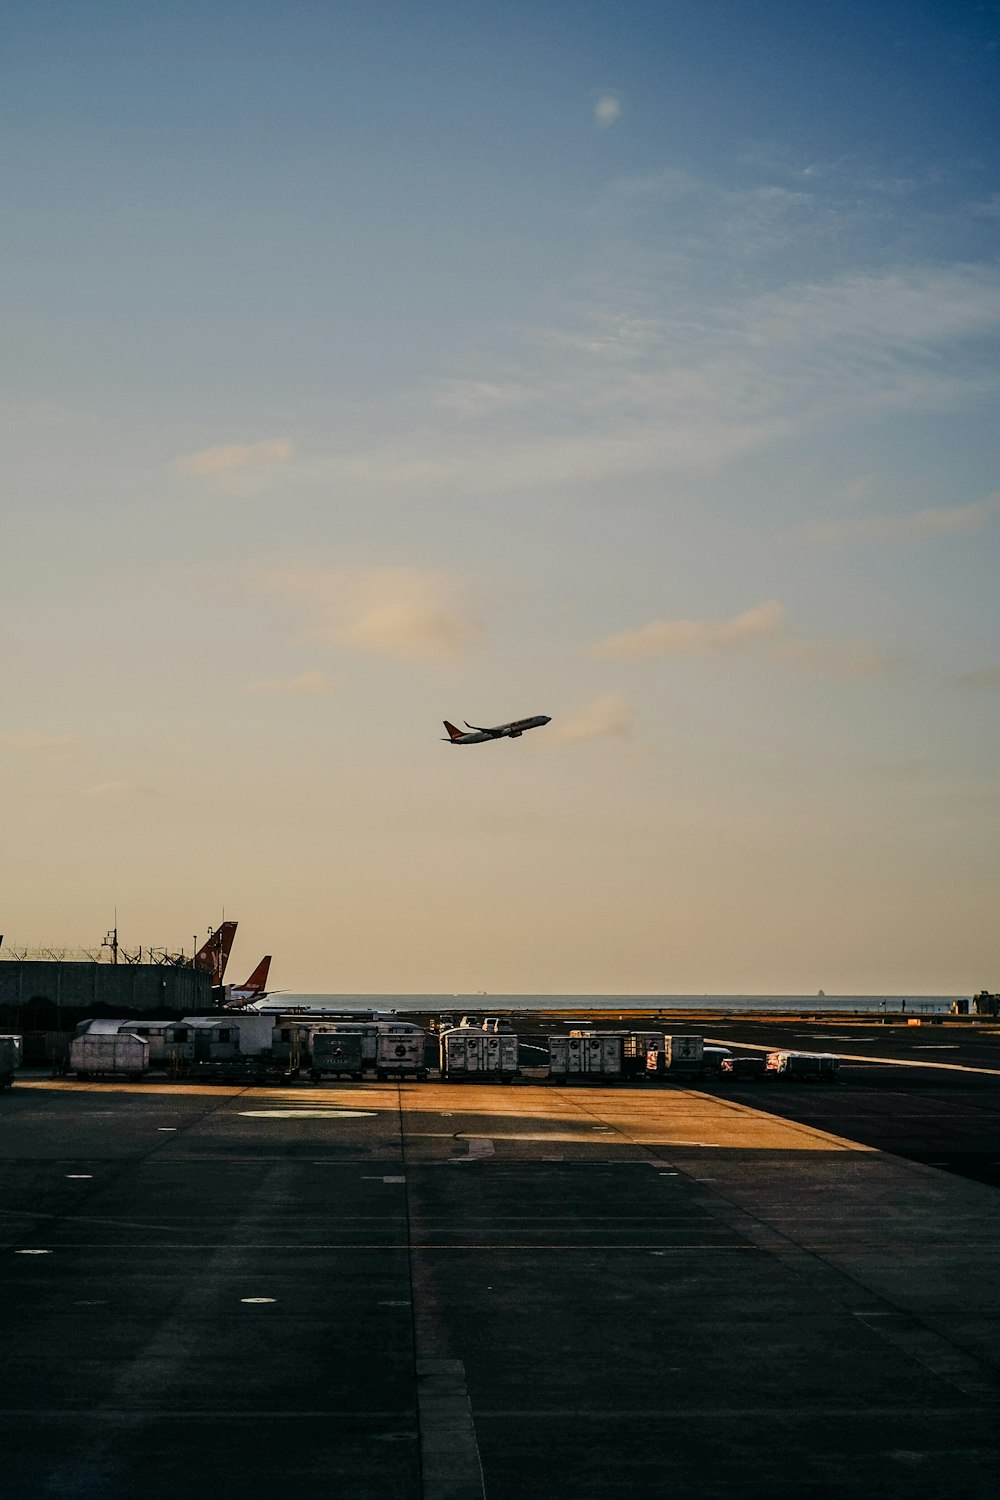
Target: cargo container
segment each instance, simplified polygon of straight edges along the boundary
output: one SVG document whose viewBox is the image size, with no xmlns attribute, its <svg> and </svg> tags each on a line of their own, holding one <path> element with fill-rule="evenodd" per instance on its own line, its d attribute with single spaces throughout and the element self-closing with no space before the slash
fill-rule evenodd
<svg viewBox="0 0 1000 1500">
<path fill-rule="evenodd" d="M 21 1054 L 21 1036 L 13 1034 L 2 1034 L 0 1038 L 0 1090 L 12 1087 L 15 1070 L 20 1066 Z"/>
<path fill-rule="evenodd" d="M 550 1060 L 550 1078 L 564 1080 L 585 1077 L 601 1080 L 616 1080 L 622 1077 L 624 1036 L 620 1033 L 592 1033 L 586 1036 L 548 1037 Z"/>
<path fill-rule="evenodd" d="M 310 1044 L 311 1059 L 310 1076 L 316 1082 L 325 1074 L 361 1078 L 364 1070 L 363 1043 L 365 1038 L 355 1032 L 324 1032 L 312 1033 Z"/>
<path fill-rule="evenodd" d="M 518 1071 L 518 1040 L 515 1034 L 463 1025 L 441 1033 L 439 1045 L 440 1070 L 443 1078 L 454 1079 L 462 1078 L 493 1079 L 509 1082 Z"/>
<path fill-rule="evenodd" d="M 676 1079 L 683 1076 L 702 1077 L 704 1070 L 704 1045 L 702 1036 L 692 1035 L 665 1034 L 664 1039 L 664 1067 L 667 1076 Z"/>
<path fill-rule="evenodd" d="M 730 1056 L 723 1059 L 720 1065 L 720 1076 L 725 1079 L 745 1081 L 753 1081 L 762 1079 L 765 1075 L 767 1070 L 766 1061 L 763 1056 Z"/>
<path fill-rule="evenodd" d="M 702 1058 L 705 1075 L 719 1075 L 723 1062 L 732 1057 L 731 1050 L 724 1046 L 706 1044 L 703 1048 Z"/>
<path fill-rule="evenodd" d="M 248 1011 L 226 1013 L 224 1024 L 236 1028 L 239 1038 L 239 1052 L 246 1058 L 269 1052 L 272 1046 L 274 1025 L 273 1016 Z"/>
<path fill-rule="evenodd" d="M 194 1046 L 194 1057 L 196 1062 L 229 1062 L 240 1055 L 240 1030 L 230 1019 L 194 1018 L 188 1021 L 192 1029 Z"/>
<path fill-rule="evenodd" d="M 144 1038 L 147 1042 L 149 1047 L 148 1062 L 150 1067 L 166 1067 L 168 1060 L 168 1049 L 166 1039 L 167 1030 L 171 1023 L 167 1021 L 157 1021 L 129 1020 L 118 1023 L 119 1029 Z"/>
<path fill-rule="evenodd" d="M 107 1033 L 87 1031 L 73 1038 L 70 1044 L 69 1067 L 81 1079 L 101 1075 L 120 1076 L 138 1078 L 148 1069 L 149 1046 L 145 1039 L 127 1032 Z"/>
<path fill-rule="evenodd" d="M 392 1025 L 380 1026 L 376 1046 L 375 1071 L 378 1079 L 411 1075 L 419 1079 L 425 1079 L 427 1075 L 425 1052 L 425 1034 L 421 1027 L 410 1026 L 405 1029 Z"/>
<path fill-rule="evenodd" d="M 596 1028 L 573 1028 L 567 1033 L 570 1039 L 618 1036 L 622 1037 L 622 1077 L 652 1079 L 663 1073 L 665 1040 L 663 1032 L 635 1030 L 609 1031 Z"/>
<path fill-rule="evenodd" d="M 774 1051 L 767 1054 L 766 1071 L 789 1080 L 799 1079 L 812 1081 L 825 1080 L 834 1080 L 838 1074 L 840 1059 L 836 1054 L 783 1051 Z"/>
<path fill-rule="evenodd" d="M 632 1031 L 624 1034 L 623 1045 L 623 1073 L 625 1077 L 633 1077 L 653 1079 L 663 1073 L 665 1062 L 665 1038 L 662 1032 Z"/>
</svg>

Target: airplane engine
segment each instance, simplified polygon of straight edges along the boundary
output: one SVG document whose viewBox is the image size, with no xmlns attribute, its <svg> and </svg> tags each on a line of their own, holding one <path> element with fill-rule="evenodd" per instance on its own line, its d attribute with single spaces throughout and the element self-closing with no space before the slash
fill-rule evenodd
<svg viewBox="0 0 1000 1500">
<path fill-rule="evenodd" d="M 521 737 L 522 730 L 515 730 L 517 731 L 512 731 L 509 737 L 514 738 Z"/>
</svg>

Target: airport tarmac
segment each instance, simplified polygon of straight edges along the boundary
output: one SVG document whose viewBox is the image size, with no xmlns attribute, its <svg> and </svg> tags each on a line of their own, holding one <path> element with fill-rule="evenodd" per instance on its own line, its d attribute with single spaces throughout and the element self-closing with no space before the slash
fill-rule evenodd
<svg viewBox="0 0 1000 1500">
<path fill-rule="evenodd" d="M 1000 1473 L 995 1407 L 1000 1384 L 1000 1195 L 988 1185 L 852 1140 L 851 1086 L 762 1089 L 749 1101 L 709 1089 L 387 1084 L 246 1090 L 190 1084 L 82 1084 L 33 1076 L 0 1097 L 0 1237 L 5 1363 L 0 1419 L 4 1495 L 12 1500 L 162 1500 L 211 1494 L 215 1500 L 305 1500 L 333 1494 L 356 1500 L 563 1500 L 621 1495 L 793 1500 L 991 1496 Z M 824 1127 L 792 1114 L 821 1113 Z"/>
</svg>

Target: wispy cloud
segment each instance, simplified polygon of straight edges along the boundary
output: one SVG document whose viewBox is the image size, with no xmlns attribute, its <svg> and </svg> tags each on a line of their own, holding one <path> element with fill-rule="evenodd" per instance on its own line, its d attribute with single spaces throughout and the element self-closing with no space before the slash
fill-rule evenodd
<svg viewBox="0 0 1000 1500">
<path fill-rule="evenodd" d="M 727 620 L 699 620 L 691 619 L 655 620 L 640 628 L 615 635 L 593 646 L 590 655 L 608 659 L 633 659 L 655 657 L 701 657 L 751 644 L 777 634 L 784 626 L 785 610 L 774 600 L 761 603 Z"/>
<path fill-rule="evenodd" d="M 843 679 L 871 677 L 885 673 L 894 665 L 893 660 L 867 640 L 806 639 L 793 637 L 774 645 L 769 654 L 776 660 L 790 662 L 813 674 Z"/>
<path fill-rule="evenodd" d="M 258 679 L 247 683 L 243 690 L 246 694 L 259 695 L 290 696 L 319 696 L 328 694 L 333 686 L 323 671 L 307 671 L 285 678 L 272 678 Z"/>
<path fill-rule="evenodd" d="M 664 294 L 669 278 L 632 296 L 618 284 L 545 327 L 528 330 L 513 351 L 469 361 L 469 369 L 402 400 L 389 441 L 361 445 L 347 436 L 336 452 L 291 462 L 289 478 L 337 486 L 359 496 L 521 491 L 647 475 L 712 476 L 748 453 L 873 410 L 943 410 L 997 388 L 1000 378 L 985 352 L 984 336 L 1000 329 L 1000 274 L 992 268 L 919 267 L 899 273 L 851 275 L 739 298 L 697 295 L 686 286 L 672 303 Z"/>
<path fill-rule="evenodd" d="M 233 475 L 265 471 L 288 462 L 293 455 L 293 444 L 286 439 L 271 439 L 243 445 L 226 445 L 205 449 L 180 458 L 176 462 L 182 472 L 192 477 L 210 479 L 222 478 Z"/>
<path fill-rule="evenodd" d="M 0 735 L 0 747 L 29 759 L 50 763 L 70 759 L 82 751 L 82 742 L 74 737 L 35 732 L 7 732 Z"/>
<path fill-rule="evenodd" d="M 634 734 L 637 723 L 635 713 L 625 699 L 615 694 L 608 694 L 597 699 L 570 718 L 557 724 L 550 737 L 552 741 L 572 743 L 610 737 L 630 737 Z"/>
<path fill-rule="evenodd" d="M 792 664 L 811 674 L 843 679 L 870 677 L 890 670 L 894 664 L 891 658 L 865 639 L 808 638 L 789 628 L 784 608 L 772 599 L 725 620 L 674 619 L 655 620 L 638 629 L 618 634 L 594 645 L 588 654 L 604 659 L 632 660 L 656 658 L 702 659 L 756 645 L 758 660 Z"/>
<path fill-rule="evenodd" d="M 608 93 L 603 95 L 596 101 L 594 109 L 594 120 L 599 128 L 606 128 L 615 124 L 621 115 L 621 102 L 616 95 Z"/>
<path fill-rule="evenodd" d="M 978 501 L 956 507 L 929 507 L 919 511 L 895 516 L 859 516 L 841 517 L 822 522 L 811 523 L 801 528 L 799 534 L 812 541 L 824 543 L 883 543 L 927 539 L 979 531 L 1000 516 L 1000 491 Z"/>
<path fill-rule="evenodd" d="M 335 650 L 351 648 L 401 660 L 426 661 L 455 659 L 482 639 L 482 628 L 462 610 L 458 588 L 450 577 L 409 568 L 384 568 L 353 570 L 297 568 L 272 573 L 267 580 L 273 589 L 297 600 L 311 620 L 305 637 Z"/>
</svg>

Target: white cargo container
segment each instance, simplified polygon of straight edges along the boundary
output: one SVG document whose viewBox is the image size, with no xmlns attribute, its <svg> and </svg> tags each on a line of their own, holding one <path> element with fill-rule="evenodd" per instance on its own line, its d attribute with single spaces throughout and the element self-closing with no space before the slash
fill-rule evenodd
<svg viewBox="0 0 1000 1500">
<path fill-rule="evenodd" d="M 271 1049 L 274 1026 L 273 1017 L 249 1011 L 247 1012 L 226 1012 L 224 1023 L 236 1029 L 239 1037 L 239 1049 L 242 1056 L 257 1056 Z"/>
<path fill-rule="evenodd" d="M 518 1039 L 514 1033 L 482 1029 L 464 1025 L 444 1032 L 439 1039 L 441 1077 L 456 1078 L 491 1078 L 509 1081 L 518 1071 Z"/>
<path fill-rule="evenodd" d="M 550 1060 L 550 1078 L 570 1078 L 581 1076 L 610 1079 L 617 1079 L 622 1076 L 624 1039 L 621 1033 L 591 1034 L 583 1036 L 548 1037 Z"/>
<path fill-rule="evenodd" d="M 0 1090 L 11 1087 L 15 1070 L 20 1066 L 21 1054 L 21 1036 L 14 1034 L 0 1035 Z"/>
<path fill-rule="evenodd" d="M 427 1077 L 425 1054 L 425 1033 L 421 1028 L 409 1027 L 405 1030 L 392 1025 L 384 1026 L 380 1024 L 376 1047 L 375 1069 L 378 1079 L 411 1074 L 420 1079 Z"/>
<path fill-rule="evenodd" d="M 137 1020 L 117 1023 L 118 1027 L 146 1040 L 149 1048 L 148 1061 L 150 1067 L 166 1066 L 169 1059 L 169 1050 L 167 1042 L 167 1033 L 171 1023 L 163 1020 L 154 1022 Z"/>
<path fill-rule="evenodd" d="M 664 1067 L 667 1072 L 700 1072 L 704 1065 L 704 1038 L 696 1035 L 683 1035 L 665 1034 L 664 1039 Z"/>
<path fill-rule="evenodd" d="M 775 1051 L 767 1054 L 766 1065 L 768 1073 L 776 1073 L 788 1079 L 835 1079 L 838 1073 L 840 1060 L 837 1055 L 826 1053 L 811 1053 L 788 1051 Z"/>
<path fill-rule="evenodd" d="M 146 1040 L 132 1033 L 122 1032 L 111 1034 L 87 1031 L 73 1038 L 70 1044 L 70 1070 L 82 1078 L 104 1075 L 138 1078 L 148 1069 L 149 1046 Z"/>
</svg>

